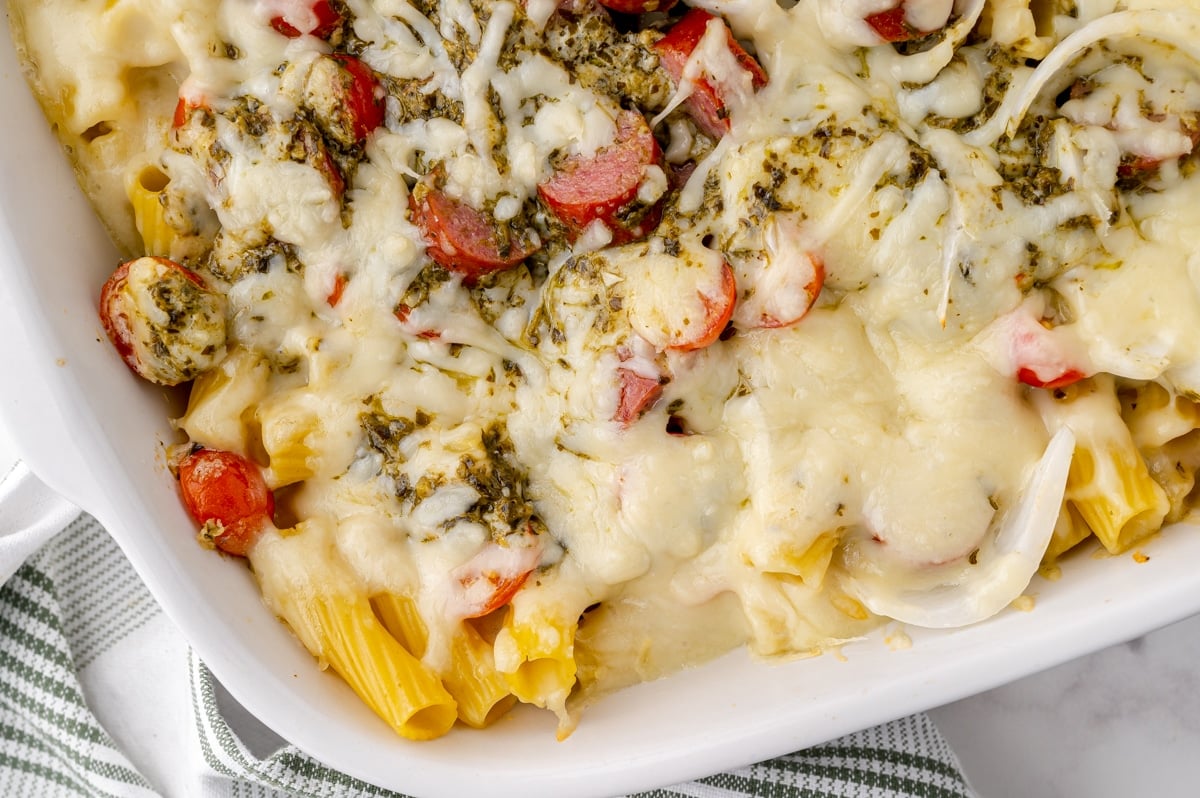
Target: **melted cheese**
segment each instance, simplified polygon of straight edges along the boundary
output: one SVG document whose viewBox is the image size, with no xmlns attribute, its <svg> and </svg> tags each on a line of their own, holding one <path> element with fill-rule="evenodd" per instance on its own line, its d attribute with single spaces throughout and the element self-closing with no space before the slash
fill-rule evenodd
<svg viewBox="0 0 1200 798">
<path fill-rule="evenodd" d="M 512 463 L 543 527 L 543 570 L 517 601 L 522 614 L 537 605 L 578 610 L 603 602 L 582 630 L 597 683 L 626 681 L 618 655 L 623 639 L 641 642 L 663 632 L 662 616 L 686 615 L 688 629 L 710 609 L 721 630 L 703 655 L 745 639 L 761 654 L 810 651 L 856 634 L 873 619 L 851 594 L 856 572 L 901 590 L 934 588 L 944 565 L 967 575 L 1001 519 L 1019 505 L 1050 437 L 1040 406 L 1016 376 L 1031 369 L 1043 382 L 1074 369 L 1200 394 L 1200 184 L 1190 173 L 1200 113 L 1196 63 L 1183 40 L 1198 28 L 1188 4 L 1079 2 L 1077 15 L 1036 21 L 1026 3 L 905 0 L 905 23 L 938 34 L 916 51 L 884 45 L 865 17 L 895 7 L 894 0 L 812 1 L 784 9 L 773 0 L 702 4 L 724 14 L 739 38 L 752 43 L 771 80 L 756 92 L 726 45 L 723 28 L 710 24 L 684 67 L 684 78 L 664 107 L 649 109 L 670 164 L 695 163 L 681 191 L 658 166 L 647 167 L 637 197 L 646 204 L 667 196 L 668 221 L 646 241 L 612 249 L 610 230 L 590 227 L 573 245 L 554 240 L 533 271 L 519 268 L 473 287 L 461 275 L 436 276 L 409 215 L 409 187 L 435 166 L 445 192 L 503 221 L 521 225 L 538 189 L 566 155 L 586 159 L 613 142 L 620 105 L 536 45 L 555 3 L 435 3 L 436 16 L 405 0 L 348 0 L 361 60 L 394 81 L 418 81 L 420 92 L 459 111 L 440 118 L 406 118 L 397 97 L 346 173 L 344 198 L 313 159 L 294 156 L 308 70 L 331 45 L 270 30 L 268 18 L 283 13 L 304 28 L 307 3 L 119 3 L 85 13 L 105 21 L 94 41 L 65 38 L 74 56 L 42 66 L 46 83 L 69 82 L 78 100 L 58 116 L 72 131 L 127 114 L 123 67 L 170 65 L 181 96 L 212 108 L 213 122 L 193 149 L 168 145 L 158 99 L 153 137 L 173 191 L 211 209 L 222 228 L 219 244 L 245 256 L 244 273 L 225 278 L 236 352 L 252 352 L 254 390 L 226 399 L 240 416 L 256 395 L 259 414 L 303 407 L 320 419 L 307 438 L 316 472 L 293 491 L 290 510 L 321 522 L 311 550 L 336 548 L 364 585 L 414 595 L 429 609 L 445 601 L 448 577 L 498 534 L 479 510 L 487 482 L 471 469 L 492 456 Z M 685 345 L 705 334 L 727 261 L 736 266 L 739 307 L 760 310 L 735 316 L 736 335 L 690 352 Z M 682 101 L 708 80 L 732 114 L 729 134 L 710 144 L 685 117 Z M 200 408 L 180 426 L 206 445 L 247 439 Z M 807 282 L 822 264 L 815 307 L 779 328 L 755 327 L 763 308 L 807 308 Z M 644 656 L 644 676 L 677 666 L 668 643 Z M 284 561 L 313 554 L 275 540 L 257 553 Z M 629 383 L 662 395 L 632 412 Z M 1126 191 L 1132 167 L 1150 191 Z M 251 257 L 260 247 L 282 247 L 272 258 Z M 446 654 L 431 628 L 433 660 Z"/>
</svg>

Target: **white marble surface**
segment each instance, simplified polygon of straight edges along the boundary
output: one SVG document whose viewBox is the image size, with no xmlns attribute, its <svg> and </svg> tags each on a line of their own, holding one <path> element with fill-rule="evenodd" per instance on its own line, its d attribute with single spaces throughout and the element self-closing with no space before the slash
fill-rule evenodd
<svg viewBox="0 0 1200 798">
<path fill-rule="evenodd" d="M 1112 798 L 1193 796 L 1200 794 L 1200 617 L 1196 617 L 1005 686 L 931 711 L 932 717 L 950 741 L 981 798 Z M 241 718 L 255 748 L 271 749 L 274 738 L 251 719 Z M 17 459 L 12 442 L 0 423 L 0 475 Z M 239 709 L 228 705 L 225 714 L 236 724 Z"/>
<path fill-rule="evenodd" d="M 1145 636 L 933 711 L 932 717 L 953 746 L 981 798 L 1114 798 L 1194 796 L 1200 794 L 1200 615 Z"/>
</svg>

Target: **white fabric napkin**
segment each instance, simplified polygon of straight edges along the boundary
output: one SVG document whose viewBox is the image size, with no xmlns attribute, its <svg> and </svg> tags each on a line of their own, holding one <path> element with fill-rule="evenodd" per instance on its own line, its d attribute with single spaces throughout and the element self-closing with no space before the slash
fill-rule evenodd
<svg viewBox="0 0 1200 798">
<path fill-rule="evenodd" d="M 79 510 L 53 492 L 34 476 L 23 463 L 17 462 L 0 481 L 0 584 L 6 582 L 25 560 L 54 534 L 60 531 L 79 514 Z"/>
<path fill-rule="evenodd" d="M 328 768 L 266 730 L 227 695 L 160 610 L 115 543 L 97 522 L 47 489 L 20 463 L 0 481 L 0 734 L 0 796 L 247 798 L 396 796 Z M 857 733 L 811 749 L 684 784 L 640 794 L 639 798 L 771 796 L 781 798 L 974 798 L 952 751 L 927 716 L 917 715 Z"/>
</svg>

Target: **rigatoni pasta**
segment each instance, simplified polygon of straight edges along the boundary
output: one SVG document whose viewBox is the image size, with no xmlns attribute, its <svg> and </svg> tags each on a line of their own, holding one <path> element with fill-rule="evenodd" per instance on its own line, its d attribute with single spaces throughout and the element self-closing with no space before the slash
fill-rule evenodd
<svg viewBox="0 0 1200 798">
<path fill-rule="evenodd" d="M 394 0 L 118 3 L 10 0 L 14 27 L 34 87 L 126 261 L 101 292 L 101 317 L 119 354 L 139 375 L 189 392 L 170 454 L 202 544 L 248 559 L 269 608 L 400 735 L 425 740 L 462 723 L 482 729 L 519 702 L 556 712 L 562 737 L 604 692 L 745 646 L 762 658 L 820 654 L 889 620 L 939 628 L 988 619 L 1087 541 L 1121 555 L 1191 510 L 1200 455 L 1200 307 L 1192 258 L 1199 244 L 1200 6 L 1178 1 L 840 0 L 651 3 Z"/>
<path fill-rule="evenodd" d="M 129 202 L 132 209 L 135 225 L 142 241 L 142 249 L 146 255 L 170 257 L 177 234 L 165 218 L 165 210 L 162 203 L 162 193 L 169 181 L 165 174 L 155 167 L 147 167 L 139 172 L 129 183 L 126 190 Z"/>
<path fill-rule="evenodd" d="M 496 650 L 497 666 L 505 678 L 513 694 L 521 701 L 554 711 L 567 723 L 566 702 L 576 682 L 577 665 L 574 653 L 575 636 L 578 622 L 570 612 L 548 612 L 539 606 L 525 613 L 519 605 L 508 616 L 497 637 Z"/>
<path fill-rule="evenodd" d="M 457 703 L 458 718 L 472 728 L 485 728 L 505 714 L 516 701 L 507 681 L 495 666 L 493 647 L 470 622 L 463 621 L 457 628 L 450 631 L 449 660 L 443 667 L 441 674 L 444 685 Z M 428 649 L 428 630 L 414 601 L 409 597 L 390 594 L 380 594 L 372 598 L 372 604 L 387 630 L 411 653 L 419 658 Z"/>
<path fill-rule="evenodd" d="M 399 734 L 418 741 L 442 736 L 457 720 L 457 706 L 436 675 L 390 635 L 375 614 L 367 597 L 332 552 L 329 530 L 307 522 L 292 530 L 266 534 L 254 547 L 250 556 L 268 605 L 286 622 L 322 665 L 333 668 L 365 702 Z"/>
<path fill-rule="evenodd" d="M 1145 458 L 1135 445 L 1129 428 L 1123 420 L 1114 382 L 1110 376 L 1099 376 L 1060 390 L 1062 396 L 1040 396 L 1047 416 L 1056 422 L 1069 424 L 1076 435 L 1076 446 L 1066 487 L 1065 500 L 1110 553 L 1120 553 L 1159 529 L 1170 507 L 1162 487 L 1152 479 Z"/>
</svg>

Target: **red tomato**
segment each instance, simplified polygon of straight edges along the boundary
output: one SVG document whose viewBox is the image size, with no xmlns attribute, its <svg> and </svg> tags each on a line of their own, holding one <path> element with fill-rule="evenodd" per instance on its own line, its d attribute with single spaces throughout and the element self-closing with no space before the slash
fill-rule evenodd
<svg viewBox="0 0 1200 798">
<path fill-rule="evenodd" d="M 815 253 L 805 249 L 802 243 L 785 237 L 773 250 L 771 263 L 765 268 L 740 274 L 739 279 L 743 287 L 752 288 L 752 292 L 738 304 L 734 319 L 736 325 L 744 329 L 786 327 L 796 323 L 806 316 L 822 290 L 825 277 L 824 261 Z"/>
<path fill-rule="evenodd" d="M 331 307 L 336 307 L 342 297 L 346 285 L 348 281 L 347 277 L 344 273 L 340 272 L 335 276 L 334 284 L 332 289 L 327 297 L 327 304 Z"/>
<path fill-rule="evenodd" d="M 373 72 L 366 64 L 350 55 L 338 54 L 331 57 L 339 61 L 344 69 L 353 79 L 346 86 L 345 100 L 346 108 L 352 117 L 355 137 L 358 141 L 362 141 L 374 130 L 383 124 L 385 107 L 378 82 Z"/>
<path fill-rule="evenodd" d="M 1051 327 L 1024 307 L 1020 307 L 996 321 L 1007 349 L 1003 354 L 1011 373 L 1020 382 L 1035 388 L 1053 389 L 1065 387 L 1090 375 L 1085 351 L 1081 350 L 1079 342 L 1065 329 Z"/>
<path fill-rule="evenodd" d="M 722 269 L 722 277 L 719 293 L 715 296 L 701 294 L 700 298 L 705 308 L 705 322 L 699 334 L 692 338 L 671 343 L 667 348 L 679 351 L 692 351 L 704 348 L 716 342 L 730 321 L 736 304 L 737 292 L 735 276 L 730 266 L 726 262 Z"/>
<path fill-rule="evenodd" d="M 618 368 L 619 390 L 618 406 L 612 420 L 627 426 L 642 416 L 661 397 L 663 390 L 662 382 L 658 379 L 644 376 L 625 368 Z"/>
<path fill-rule="evenodd" d="M 677 0 L 599 0 L 600 5 L 617 12 L 629 14 L 638 14 L 654 12 L 664 12 L 675 6 Z"/>
<path fill-rule="evenodd" d="M 905 11 L 902 3 L 891 9 L 867 16 L 865 20 L 885 42 L 901 42 L 908 41 L 922 34 L 905 23 Z"/>
<path fill-rule="evenodd" d="M 327 179 L 334 197 L 340 201 L 344 197 L 346 186 L 344 177 L 327 148 L 321 148 L 315 166 Z"/>
<path fill-rule="evenodd" d="M 410 321 L 410 316 L 413 310 L 411 307 L 403 303 L 399 303 L 394 309 L 393 313 L 404 329 L 420 338 L 428 340 L 436 340 L 441 337 L 438 331 L 431 329 L 423 329 L 415 328 Z"/>
<path fill-rule="evenodd" d="M 233 555 L 244 556 L 264 529 L 271 525 L 274 508 L 274 499 L 259 469 L 255 464 L 235 453 L 210 449 L 199 449 L 186 456 L 177 467 L 184 502 L 191 516 L 204 527 L 202 534 L 212 533 L 211 540 L 216 547 Z"/>
<path fill-rule="evenodd" d="M 301 146 L 307 163 L 319 171 L 326 179 L 334 196 L 339 202 L 343 199 L 346 188 L 345 180 L 324 139 L 313 126 L 304 125 L 299 128 L 296 139 L 297 143 Z"/>
<path fill-rule="evenodd" d="M 919 30 L 907 22 L 904 0 L 891 9 L 870 15 L 865 18 L 865 22 L 887 43 L 895 43 L 911 41 L 931 34 L 935 30 Z"/>
<path fill-rule="evenodd" d="M 346 54 L 321 55 L 311 66 L 305 86 L 305 102 L 318 126 L 333 140 L 345 148 L 360 144 L 377 128 L 383 124 L 385 116 L 384 93 L 372 70 L 363 61 Z"/>
<path fill-rule="evenodd" d="M 123 294 L 131 265 L 140 259 L 134 259 L 121 263 L 104 284 L 101 289 L 99 301 L 99 315 L 104 329 L 118 354 L 130 369 L 140 376 L 155 381 L 145 370 L 138 354 L 128 315 L 130 311 Z M 176 262 L 163 257 L 152 257 L 153 260 L 201 287 L 206 288 L 204 282 L 198 275 Z"/>
<path fill-rule="evenodd" d="M 752 86 L 757 89 L 766 84 L 769 78 L 760 64 L 737 43 L 722 21 L 702 9 L 692 8 L 655 44 L 661 63 L 677 84 L 682 80 L 684 68 L 689 57 L 704 35 L 710 20 L 716 20 L 725 30 L 729 49 L 743 69 L 750 74 Z M 702 130 L 715 138 L 721 138 L 729 129 L 727 99 L 720 88 L 715 86 L 705 77 L 696 79 L 693 90 L 685 102 L 689 113 Z"/>
<path fill-rule="evenodd" d="M 805 316 L 816 300 L 822 290 L 825 277 L 824 263 L 814 254 L 810 258 L 813 268 L 811 277 L 801 290 L 805 299 L 788 310 L 781 310 L 775 313 L 764 312 L 759 318 L 758 326 L 765 328 L 777 328 L 789 326 L 798 322 Z"/>
<path fill-rule="evenodd" d="M 464 275 L 469 283 L 484 275 L 516 266 L 538 248 L 526 240 L 510 241 L 489 215 L 449 196 L 437 189 L 427 188 L 413 193 L 412 221 L 421 231 L 430 258 L 443 267 Z"/>
<path fill-rule="evenodd" d="M 1123 158 L 1117 169 L 1118 176 L 1125 178 L 1137 176 L 1148 176 L 1159 168 L 1162 163 L 1161 159 L 1145 156 L 1134 155 Z"/>
<path fill-rule="evenodd" d="M 618 116 L 615 142 L 587 158 L 577 156 L 569 158 L 551 178 L 538 186 L 539 195 L 554 214 L 567 228 L 573 240 L 595 221 L 603 222 L 612 233 L 612 245 L 618 245 L 645 236 L 656 227 L 661 217 L 661 200 L 631 226 L 621 218 L 635 204 L 647 167 L 661 165 L 662 153 L 644 117 L 637 111 L 625 110 Z"/>
<path fill-rule="evenodd" d="M 1127 154 L 1122 157 L 1117 169 L 1118 176 L 1124 178 L 1150 176 L 1160 168 L 1163 163 L 1172 158 L 1159 158 L 1143 155 Z M 1187 151 L 1174 157 L 1181 160 L 1191 155 L 1200 143 L 1200 128 L 1192 129 L 1185 124 L 1182 131 L 1190 138 L 1190 145 Z"/>
<path fill-rule="evenodd" d="M 125 312 L 121 309 L 119 295 L 127 279 L 131 260 L 120 264 L 100 289 L 99 313 L 103 328 L 120 357 L 132 371 L 140 374 L 140 365 L 135 354 L 133 337 Z"/>
<path fill-rule="evenodd" d="M 1052 389 L 1062 388 L 1084 379 L 1088 375 L 1076 369 L 1068 368 L 1056 375 L 1043 380 L 1034 369 L 1026 367 L 1019 367 L 1016 376 L 1021 383 L 1037 388 Z"/>
<path fill-rule="evenodd" d="M 321 39 L 328 39 L 336 30 L 342 21 L 342 16 L 328 0 L 315 0 L 308 9 L 299 9 L 309 12 L 295 15 L 285 12 L 270 19 L 271 27 L 288 38 L 297 38 L 306 33 Z M 305 31 L 300 28 L 311 28 Z"/>
<path fill-rule="evenodd" d="M 183 127 L 186 123 L 192 111 L 201 108 L 208 108 L 207 104 L 202 101 L 191 100 L 180 95 L 172 117 L 172 128 L 177 129 Z"/>
<path fill-rule="evenodd" d="M 508 604 L 525 583 L 540 561 L 542 551 L 541 542 L 531 535 L 532 540 L 523 540 L 524 545 L 502 545 L 498 543 L 489 543 L 466 563 L 450 573 L 451 590 L 446 612 L 454 618 L 474 618 L 486 615 Z"/>
<path fill-rule="evenodd" d="M 181 128 L 186 122 L 189 109 L 188 105 L 184 98 L 180 95 L 173 114 L 172 123 L 172 128 Z"/>
</svg>

